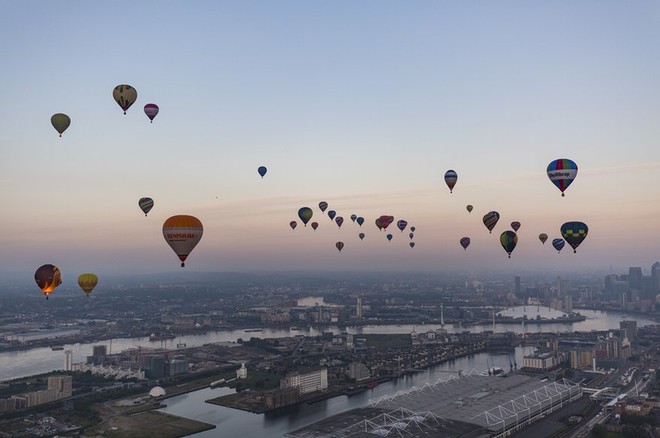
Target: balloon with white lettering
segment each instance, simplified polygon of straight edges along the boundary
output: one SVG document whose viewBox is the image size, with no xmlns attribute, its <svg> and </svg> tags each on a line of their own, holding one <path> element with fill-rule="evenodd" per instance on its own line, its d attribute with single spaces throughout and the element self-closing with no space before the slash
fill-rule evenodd
<svg viewBox="0 0 660 438">
<path fill-rule="evenodd" d="M 561 191 L 562 197 L 565 196 L 564 192 L 571 184 L 577 176 L 578 170 L 576 163 L 569 159 L 558 159 L 551 162 L 547 167 L 547 174 L 552 183 Z"/>
<path fill-rule="evenodd" d="M 185 267 L 185 262 L 188 256 L 200 241 L 203 234 L 203 226 L 200 220 L 193 216 L 187 215 L 176 215 L 169 218 L 164 222 L 162 230 L 165 240 L 179 258 L 181 262 L 181 267 Z"/>
<path fill-rule="evenodd" d="M 552 240 L 552 244 L 555 249 L 560 253 L 563 248 L 565 244 L 565 241 L 561 238 L 556 238 Z"/>
</svg>

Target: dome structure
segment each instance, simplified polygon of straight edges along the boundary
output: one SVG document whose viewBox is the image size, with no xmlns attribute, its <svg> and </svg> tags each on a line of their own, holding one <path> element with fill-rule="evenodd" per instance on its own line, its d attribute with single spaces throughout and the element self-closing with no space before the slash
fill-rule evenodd
<svg viewBox="0 0 660 438">
<path fill-rule="evenodd" d="M 161 387 L 159 386 L 155 386 L 157 387 L 153 387 L 149 392 L 149 396 L 154 398 L 161 397 L 165 395 L 166 395 L 166 391 Z"/>
</svg>

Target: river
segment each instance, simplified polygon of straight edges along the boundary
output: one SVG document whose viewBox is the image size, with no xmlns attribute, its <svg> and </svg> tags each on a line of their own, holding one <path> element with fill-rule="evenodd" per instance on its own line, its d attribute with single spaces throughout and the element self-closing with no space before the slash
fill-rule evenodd
<svg viewBox="0 0 660 438">
<path fill-rule="evenodd" d="M 414 329 L 419 333 L 439 328 L 439 325 L 366 325 L 354 327 L 325 327 L 321 329 L 303 329 L 299 331 L 291 331 L 287 329 L 264 329 L 259 332 L 248 332 L 244 330 L 222 331 L 212 331 L 201 334 L 180 336 L 175 339 L 151 342 L 148 337 L 136 338 L 118 338 L 101 342 L 65 344 L 63 349 L 73 351 L 73 362 L 82 362 L 92 354 L 93 345 L 107 345 L 109 353 L 136 347 L 162 347 L 175 349 L 178 343 L 184 343 L 189 347 L 218 342 L 235 342 L 240 338 L 247 340 L 251 337 L 274 338 L 299 335 L 314 336 L 321 335 L 323 331 L 332 331 L 336 333 L 344 331 L 353 334 L 393 334 L 410 333 Z M 24 350 L 12 351 L 0 353 L 0 381 L 23 377 L 63 369 L 64 363 L 64 350 L 52 351 L 48 346 Z M 634 319 L 638 321 L 638 327 L 656 323 L 648 318 L 625 316 L 619 313 L 612 313 L 588 310 L 579 311 L 588 318 L 582 322 L 538 325 L 529 324 L 525 326 L 525 332 L 564 332 L 602 330 L 619 327 L 619 322 L 626 319 Z M 521 325 L 497 324 L 493 329 L 492 325 L 470 327 L 444 326 L 450 333 L 467 331 L 480 332 L 487 330 L 522 333 L 523 329 Z M 514 316 L 521 316 L 526 313 L 530 319 L 536 317 L 537 307 L 515 308 L 502 313 Z M 556 316 L 561 312 L 551 311 L 546 307 L 537 309 L 543 317 Z"/>
</svg>

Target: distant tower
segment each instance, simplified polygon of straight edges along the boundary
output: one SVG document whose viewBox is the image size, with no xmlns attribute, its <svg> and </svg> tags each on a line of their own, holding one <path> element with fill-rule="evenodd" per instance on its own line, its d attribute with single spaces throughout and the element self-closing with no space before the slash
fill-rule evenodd
<svg viewBox="0 0 660 438">
<path fill-rule="evenodd" d="M 444 310 L 442 302 L 441 305 L 441 326 L 444 326 L 445 325 L 444 320 Z"/>
<path fill-rule="evenodd" d="M 363 317 L 363 309 L 361 296 L 357 298 L 356 315 L 358 319 L 362 319 Z"/>
<path fill-rule="evenodd" d="M 521 280 L 520 276 L 515 276 L 514 279 L 514 289 L 515 297 L 519 299 L 522 298 L 521 293 Z"/>
<path fill-rule="evenodd" d="M 496 322 L 495 308 L 493 308 L 492 313 L 492 326 L 493 330 L 495 330 Z"/>
<path fill-rule="evenodd" d="M 72 350 L 67 350 L 65 351 L 64 370 L 67 371 L 72 371 L 73 367 L 73 359 Z"/>
</svg>

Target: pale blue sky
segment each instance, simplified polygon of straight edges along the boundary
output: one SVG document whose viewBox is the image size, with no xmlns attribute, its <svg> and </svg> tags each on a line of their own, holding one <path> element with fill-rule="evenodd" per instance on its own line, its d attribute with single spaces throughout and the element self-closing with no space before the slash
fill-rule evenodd
<svg viewBox="0 0 660 438">
<path fill-rule="evenodd" d="M 57 264 L 67 276 L 87 271 L 178 270 L 178 262 L 161 237 L 161 223 L 172 214 L 193 214 L 203 221 L 206 234 L 187 262 L 190 270 L 317 269 L 538 269 L 649 265 L 660 256 L 660 147 L 660 3 L 655 1 L 435 2 L 340 1 L 328 2 L 182 2 L 1 1 L 0 52 L 5 62 L 0 72 L 0 121 L 0 199 L 6 238 L 0 249 L 0 271 L 31 271 L 45 262 Z M 557 238 L 560 224 L 571 219 L 589 223 L 591 233 L 577 254 L 555 254 L 536 240 L 540 231 Z M 563 157 L 574 159 L 581 170 L 564 199 L 544 174 L 548 162 Z M 389 244 L 372 223 L 380 214 L 391 214 L 418 227 L 415 250 L 408 248 L 409 238 L 397 235 Z M 513 219 L 522 222 L 519 246 L 508 261 L 496 238 Z M 111 98 L 112 88 L 123 82 L 137 87 L 138 100 L 125 117 Z M 314 207 L 320 230 L 288 229 L 288 224 L 302 205 Z M 323 199 L 348 220 L 339 231 L 315 207 Z M 67 112 L 73 123 L 60 139 L 49 124 L 51 114 Z M 503 218 L 490 236 L 481 223 L 481 215 L 497 209 Z M 356 226 L 347 219 L 353 212 L 367 217 L 366 240 L 360 243 Z M 151 195 L 157 204 L 147 220 L 139 214 L 137 199 Z M 449 195 L 441 176 L 451 167 L 460 175 L 454 194 Z M 151 125 L 141 108 L 152 101 L 162 109 Z M 472 246 L 465 254 L 457 242 L 463 235 L 472 237 Z M 259 164 L 270 168 L 262 181 L 255 172 Z M 347 244 L 340 256 L 333 247 L 338 239 Z M 476 206 L 471 216 L 463 209 L 468 202 Z"/>
</svg>

